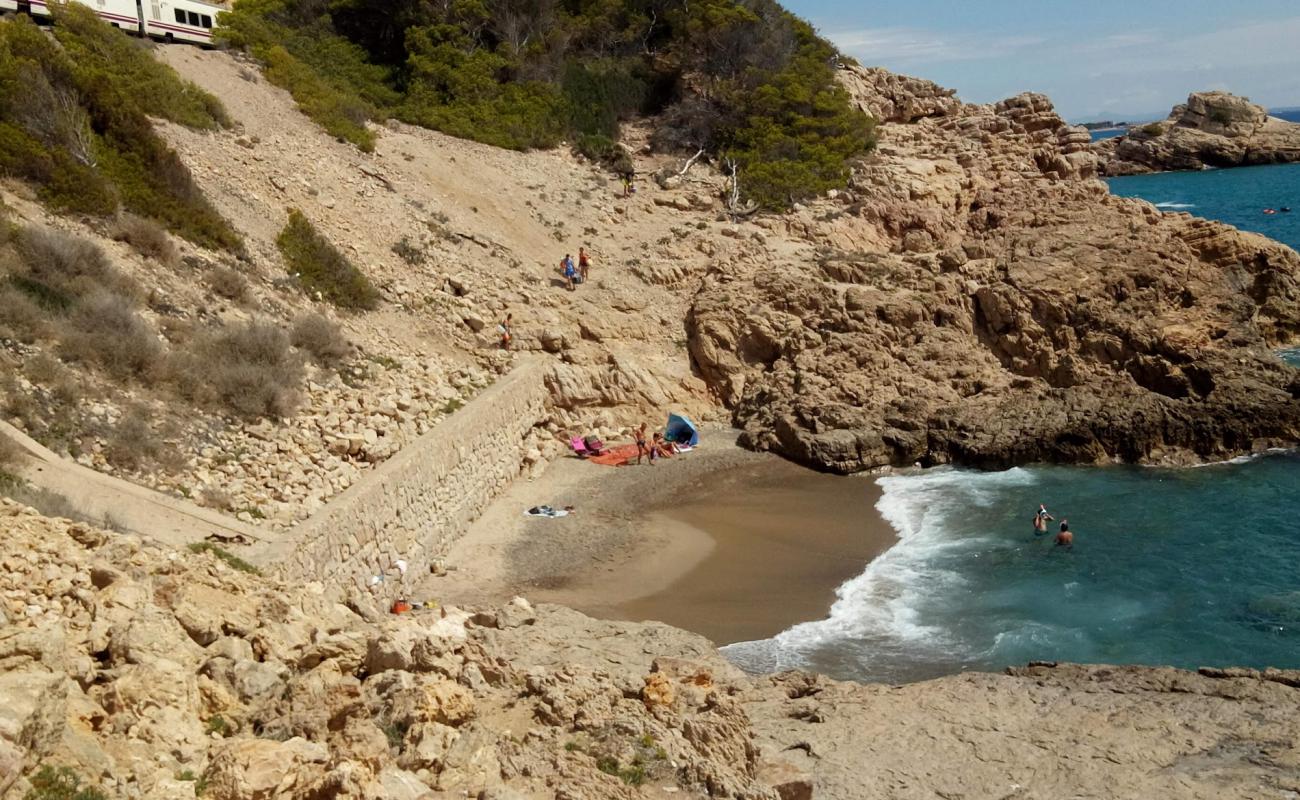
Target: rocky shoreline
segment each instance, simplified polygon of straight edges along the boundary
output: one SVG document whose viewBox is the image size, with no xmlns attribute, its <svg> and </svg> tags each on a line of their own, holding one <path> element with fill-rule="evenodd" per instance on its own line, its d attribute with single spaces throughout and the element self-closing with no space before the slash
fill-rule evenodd
<svg viewBox="0 0 1300 800">
<path fill-rule="evenodd" d="M 1214 222 L 1160 212 L 1148 203 L 1113 197 L 1095 177 L 1100 166 L 1083 129 L 1067 126 L 1041 95 L 1026 95 L 992 106 L 964 106 L 940 86 L 852 67 L 844 79 L 863 107 L 882 117 L 879 151 L 860 168 L 836 209 L 808 228 L 809 238 L 823 243 L 805 253 L 799 271 L 783 263 L 746 259 L 717 265 L 695 297 L 687 320 L 692 357 L 714 392 L 731 410 L 748 443 L 820 469 L 849 473 L 886 465 L 959 463 L 994 468 L 1033 461 L 1180 463 L 1215 460 L 1300 441 L 1300 380 L 1271 350 L 1300 336 L 1300 256 L 1285 245 Z M 863 230 L 874 231 L 872 248 L 845 238 L 850 229 L 861 243 Z"/>
<path fill-rule="evenodd" d="M 994 674 L 961 675 L 907 686 L 861 685 L 800 673 L 747 677 L 725 662 L 706 639 L 658 624 L 602 622 L 556 606 L 533 607 L 523 599 L 484 609 L 433 608 L 393 617 L 358 595 L 336 604 L 320 585 L 289 585 L 237 570 L 213 557 L 167 550 L 139 539 L 40 516 L 9 501 L 0 501 L 0 564 L 0 798 L 25 798 L 43 767 L 63 767 L 106 797 L 239 799 L 336 797 L 429 800 L 470 797 L 494 800 L 725 797 L 765 800 L 985 796 L 1253 797 L 1300 788 L 1295 707 L 1300 673 L 1038 664 Z"/>
<path fill-rule="evenodd" d="M 1097 142 L 1094 147 L 1100 159 L 1103 174 L 1111 177 L 1156 172 L 1292 163 L 1300 162 L 1300 125 L 1270 116 L 1265 108 L 1239 96 L 1217 91 L 1193 93 L 1186 103 L 1175 107 L 1166 120 L 1133 128 L 1123 136 Z"/>
</svg>

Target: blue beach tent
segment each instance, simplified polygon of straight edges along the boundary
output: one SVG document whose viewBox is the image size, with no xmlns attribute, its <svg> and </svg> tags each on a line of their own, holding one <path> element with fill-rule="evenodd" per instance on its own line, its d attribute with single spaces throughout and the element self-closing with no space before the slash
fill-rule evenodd
<svg viewBox="0 0 1300 800">
<path fill-rule="evenodd" d="M 676 443 L 694 447 L 699 444 L 699 435 L 695 424 L 686 417 L 670 412 L 666 428 L 665 438 Z"/>
</svg>

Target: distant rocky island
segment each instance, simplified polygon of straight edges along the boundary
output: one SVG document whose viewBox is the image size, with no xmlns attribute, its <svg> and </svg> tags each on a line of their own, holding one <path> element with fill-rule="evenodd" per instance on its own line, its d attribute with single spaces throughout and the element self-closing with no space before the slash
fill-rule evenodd
<svg viewBox="0 0 1300 800">
<path fill-rule="evenodd" d="M 1110 177 L 1157 172 L 1300 162 L 1300 125 L 1270 115 L 1267 109 L 1243 97 L 1216 91 L 1191 94 L 1186 104 L 1177 105 L 1166 120 L 1131 128 L 1127 134 L 1095 143 L 1094 149 L 1100 157 L 1102 173 Z"/>
</svg>

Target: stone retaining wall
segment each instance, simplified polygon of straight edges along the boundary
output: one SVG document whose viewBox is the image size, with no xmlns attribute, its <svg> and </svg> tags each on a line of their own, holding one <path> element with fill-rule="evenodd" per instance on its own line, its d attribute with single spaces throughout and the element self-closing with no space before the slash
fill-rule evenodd
<svg viewBox="0 0 1300 800">
<path fill-rule="evenodd" d="M 431 566 L 520 472 L 525 441 L 530 431 L 547 418 L 549 397 L 544 385 L 541 361 L 526 360 L 494 385 L 327 504 L 325 508 L 270 547 L 257 559 L 264 569 L 293 580 L 321 581 L 330 593 L 345 592 L 349 586 L 366 587 L 374 575 L 385 575 L 390 594 L 398 574 L 394 564 L 400 559 L 408 563 L 407 580 L 427 573 Z"/>
</svg>

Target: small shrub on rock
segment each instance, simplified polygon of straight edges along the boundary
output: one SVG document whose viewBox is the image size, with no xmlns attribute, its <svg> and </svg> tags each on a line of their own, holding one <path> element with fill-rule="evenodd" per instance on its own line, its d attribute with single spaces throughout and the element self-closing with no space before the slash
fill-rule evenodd
<svg viewBox="0 0 1300 800">
<path fill-rule="evenodd" d="M 403 236 L 391 249 L 393 253 L 399 256 L 403 261 L 412 266 L 419 266 L 425 263 L 427 259 L 427 254 L 418 244 L 414 242 L 407 236 Z"/>
<path fill-rule="evenodd" d="M 7 437 L 0 435 L 0 471 L 8 472 L 23 460 L 23 451 L 19 446 Z"/>
<path fill-rule="evenodd" d="M 31 344 L 48 335 L 49 329 L 46 313 L 37 302 L 14 285 L 0 283 L 0 338 L 14 339 L 25 344 Z"/>
<path fill-rule="evenodd" d="M 156 222 L 131 214 L 122 214 L 113 226 L 112 235 L 115 240 L 125 242 L 143 256 L 153 259 L 170 268 L 174 268 L 179 261 L 179 252 L 163 227 Z"/>
<path fill-rule="evenodd" d="M 288 223 L 277 238 L 277 244 L 291 273 L 296 274 L 304 288 L 341 308 L 357 310 L 373 309 L 378 305 L 379 293 L 364 274 L 348 260 L 346 256 L 316 230 L 313 224 L 298 210 L 290 210 Z"/>
<path fill-rule="evenodd" d="M 144 413 L 140 410 L 134 409 L 123 416 L 114 428 L 108 438 L 105 455 L 110 464 L 125 470 L 136 471 L 157 459 L 162 449 L 162 444 L 155 436 Z"/>
<path fill-rule="evenodd" d="M 262 417 L 283 418 L 291 415 L 298 407 L 304 365 L 291 348 L 289 338 L 283 330 L 270 323 L 254 321 L 234 326 L 225 326 L 196 335 L 173 357 L 169 373 L 181 394 L 193 401 L 225 410 L 247 419 Z"/>
<path fill-rule="evenodd" d="M 216 545 L 206 542 L 197 542 L 189 545 L 187 549 L 197 554 L 209 553 L 235 570 L 251 574 L 259 574 L 259 570 L 254 566 Z M 229 726 L 221 716 L 215 715 L 209 719 L 207 728 L 209 733 L 217 733 L 224 736 L 229 732 Z"/>
<path fill-rule="evenodd" d="M 229 267 L 222 266 L 210 271 L 206 276 L 206 283 L 214 294 L 225 299 L 237 302 L 244 302 L 249 298 L 250 292 L 248 282 L 241 273 Z"/>
<path fill-rule="evenodd" d="M 29 282 L 29 295 L 38 296 L 42 289 L 46 290 L 42 306 L 67 305 L 66 298 L 85 295 L 100 290 L 127 297 L 139 297 L 142 293 L 138 284 L 111 264 L 101 247 L 90 240 L 58 230 L 33 226 L 23 230 L 17 241 L 18 253 L 25 267 L 25 274 L 21 276 Z"/>
<path fill-rule="evenodd" d="M 44 764 L 30 779 L 31 787 L 23 800 L 107 800 L 107 796 L 97 788 L 90 786 L 83 786 L 81 779 L 71 768 L 65 766 L 56 768 Z"/>
<path fill-rule="evenodd" d="M 136 311 L 131 302 L 118 295 L 100 292 L 78 303 L 71 312 L 61 332 L 61 352 L 66 358 L 99 366 L 117 380 L 149 380 L 163 358 L 164 349 L 155 331 Z"/>
<path fill-rule="evenodd" d="M 352 354 L 352 347 L 337 324 L 320 314 L 310 313 L 299 318 L 294 324 L 291 335 L 291 341 L 294 346 L 309 354 L 315 362 L 323 366 L 334 366 Z"/>
</svg>

